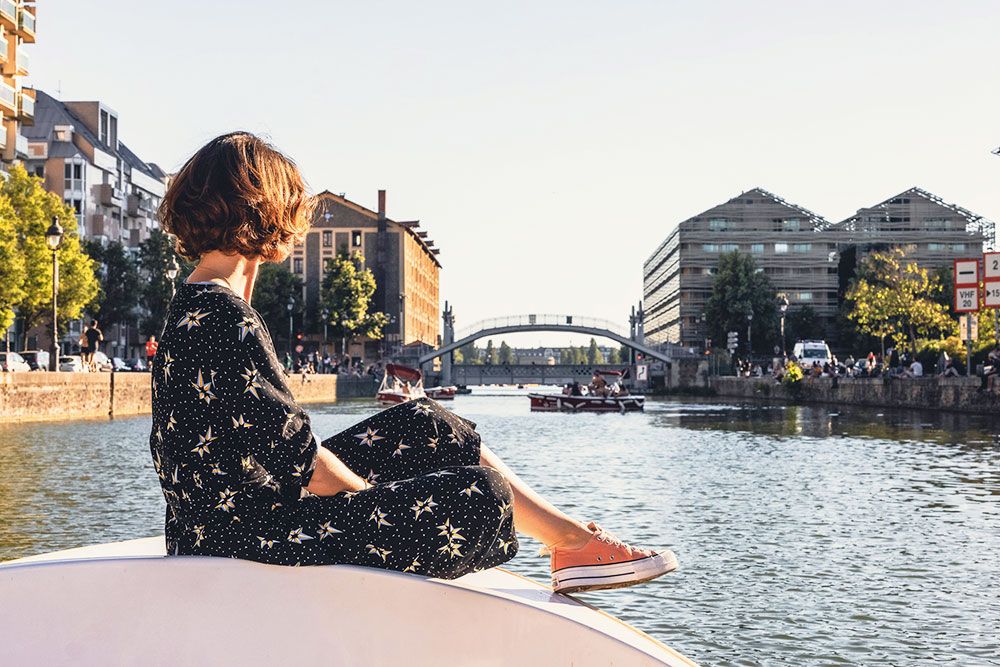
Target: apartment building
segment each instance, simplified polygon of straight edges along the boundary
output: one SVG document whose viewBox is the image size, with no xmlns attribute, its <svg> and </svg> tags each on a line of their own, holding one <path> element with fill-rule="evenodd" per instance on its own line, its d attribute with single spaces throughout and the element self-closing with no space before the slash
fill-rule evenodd
<svg viewBox="0 0 1000 667">
<path fill-rule="evenodd" d="M 117 241 L 130 248 L 137 248 L 158 225 L 155 212 L 165 192 L 168 176 L 156 164 L 143 161 L 119 138 L 119 116 L 111 107 L 100 101 L 60 101 L 39 89 L 35 103 L 34 125 L 22 129 L 27 142 L 27 158 L 24 163 L 28 171 L 44 179 L 46 189 L 60 196 L 75 209 L 80 237 L 106 242 Z"/>
<path fill-rule="evenodd" d="M 35 43 L 36 21 L 36 9 L 34 1 L 0 0 L 0 89 L 0 112 L 2 112 L 3 130 L 0 134 L 0 169 L 6 171 L 10 165 L 27 157 L 27 144 L 21 133 L 22 126 L 31 126 L 35 115 L 35 90 L 21 87 L 21 79 L 30 72 L 30 61 L 25 46 Z"/>
<path fill-rule="evenodd" d="M 391 319 L 385 331 L 388 350 L 416 344 L 437 345 L 440 329 L 439 277 L 441 266 L 438 257 L 439 251 L 417 221 L 395 221 L 386 216 L 386 192 L 379 190 L 377 210 L 372 210 L 327 190 L 318 195 L 311 228 L 304 242 L 296 247 L 287 261 L 290 270 L 304 281 L 306 308 L 311 320 L 315 318 L 326 263 L 340 252 L 360 253 L 375 276 L 377 287 L 374 299 L 374 310 L 386 313 Z"/>
<path fill-rule="evenodd" d="M 649 343 L 676 343 L 699 348 L 708 335 L 703 315 L 721 254 L 737 250 L 753 256 L 759 268 L 769 276 L 776 289 L 788 296 L 792 308 L 809 305 L 831 330 L 838 303 L 838 234 L 827 230 L 830 223 L 816 214 L 760 188 L 755 188 L 680 223 L 644 264 L 645 337 Z"/>
<path fill-rule="evenodd" d="M 856 214 L 830 227 L 841 235 L 843 244 L 854 249 L 854 263 L 859 262 L 868 252 L 892 246 L 906 248 L 908 258 L 929 269 L 952 268 L 954 259 L 979 256 L 984 250 L 993 250 L 995 242 L 995 224 L 988 220 L 960 206 L 948 203 L 939 197 L 918 187 L 914 187 L 874 205 L 858 210 Z"/>
<path fill-rule="evenodd" d="M 787 294 L 791 310 L 808 304 L 819 317 L 829 340 L 835 340 L 835 321 L 841 296 L 858 263 L 872 250 L 894 247 L 906 248 L 908 256 L 925 268 L 949 268 L 955 258 L 975 257 L 995 245 L 995 224 L 978 215 L 916 187 L 861 210 L 837 224 L 758 187 L 678 224 L 644 264 L 645 335 L 648 342 L 700 347 L 708 334 L 702 318 L 721 253 L 739 251 L 753 256 L 759 269 L 768 274 L 776 291 Z"/>
</svg>

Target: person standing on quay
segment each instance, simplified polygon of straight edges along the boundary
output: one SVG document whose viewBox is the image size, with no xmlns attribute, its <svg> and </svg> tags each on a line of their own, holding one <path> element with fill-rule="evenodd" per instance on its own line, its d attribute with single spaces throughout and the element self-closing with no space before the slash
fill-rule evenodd
<svg viewBox="0 0 1000 667">
<path fill-rule="evenodd" d="M 522 482 L 482 441 L 475 424 L 424 398 L 393 406 L 322 442 L 313 432 L 309 415 L 295 402 L 266 326 L 250 302 L 261 263 L 283 261 L 308 230 L 311 204 L 295 163 L 252 134 L 237 132 L 212 139 L 187 162 L 172 181 L 159 209 L 164 230 L 176 236 L 178 253 L 198 263 L 170 305 L 152 372 L 153 413 L 149 445 L 167 504 L 165 523 L 168 554 L 232 557 L 288 566 L 345 563 L 448 578 L 499 565 L 518 553 L 517 529 L 543 542 L 550 553 L 554 588 L 564 592 L 623 587 L 656 578 L 678 567 L 671 551 L 655 552 L 627 545 L 592 522 L 587 524 L 566 515 Z"/>
<path fill-rule="evenodd" d="M 158 343 L 155 335 L 150 335 L 145 345 L 145 350 L 147 365 L 147 369 L 152 369 L 153 361 L 158 349 Z"/>
<path fill-rule="evenodd" d="M 96 371 L 94 360 L 95 355 L 99 348 L 100 342 L 104 340 L 103 333 L 99 327 L 97 319 L 93 319 L 85 332 L 88 343 L 87 352 L 84 358 L 85 366 L 91 371 Z"/>
</svg>

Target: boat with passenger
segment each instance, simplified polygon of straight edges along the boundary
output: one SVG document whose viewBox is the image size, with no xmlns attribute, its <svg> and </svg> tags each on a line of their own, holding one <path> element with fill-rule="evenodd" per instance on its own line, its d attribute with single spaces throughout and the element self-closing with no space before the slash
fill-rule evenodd
<svg viewBox="0 0 1000 667">
<path fill-rule="evenodd" d="M 382 381 L 376 395 L 377 400 L 381 403 L 388 405 L 402 403 L 419 398 L 426 397 L 436 400 L 453 400 L 459 389 L 454 386 L 425 388 L 423 384 L 423 375 L 421 371 L 404 365 L 396 364 L 386 364 Z"/>
<path fill-rule="evenodd" d="M 528 393 L 532 411 L 591 412 L 627 412 L 644 411 L 644 396 L 631 394 L 625 383 L 629 371 L 607 370 L 595 370 L 590 385 L 584 386 L 575 381 L 565 386 L 560 394 Z"/>
<path fill-rule="evenodd" d="M 449 664 L 580 665 L 696 666 L 690 659 L 616 618 L 532 580 L 495 567 L 451 580 L 350 565 L 289 567 L 228 558 L 166 555 L 163 536 L 58 551 L 0 564 L 0 640 L 6 665 L 165 665 L 230 664 L 248 667 L 289 663 L 336 665 L 363 664 L 425 666 Z"/>
</svg>

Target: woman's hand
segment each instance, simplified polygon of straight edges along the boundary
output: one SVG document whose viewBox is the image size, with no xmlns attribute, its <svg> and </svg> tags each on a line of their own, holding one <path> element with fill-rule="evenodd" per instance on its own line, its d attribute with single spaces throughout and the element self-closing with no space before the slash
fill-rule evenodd
<svg viewBox="0 0 1000 667">
<path fill-rule="evenodd" d="M 317 496 L 332 496 L 345 491 L 359 491 L 369 487 L 368 483 L 348 468 L 339 458 L 326 448 L 321 446 L 317 448 L 314 472 L 306 490 Z"/>
</svg>

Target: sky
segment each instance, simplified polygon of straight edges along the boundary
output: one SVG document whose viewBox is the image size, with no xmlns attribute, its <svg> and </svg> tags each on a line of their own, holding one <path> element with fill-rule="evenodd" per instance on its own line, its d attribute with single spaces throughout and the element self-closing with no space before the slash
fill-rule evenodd
<svg viewBox="0 0 1000 667">
<path fill-rule="evenodd" d="M 374 209 L 378 189 L 387 189 L 390 218 L 420 221 L 440 248 L 442 298 L 453 305 L 459 330 L 481 319 L 521 313 L 569 313 L 627 322 L 628 310 L 642 298 L 642 264 L 677 223 L 758 185 L 834 221 L 915 185 L 1000 222 L 1000 157 L 989 153 L 1000 145 L 1000 3 L 991 1 L 935 2 L 739 2 L 607 1 L 455 2 L 227 1 L 40 0 L 37 44 L 29 47 L 33 71 L 26 82 L 65 100 L 101 100 L 119 112 L 120 137 L 143 159 L 173 171 L 206 140 L 236 128 L 261 133 L 298 162 L 313 191 L 331 190 Z M 559 342 L 543 333 L 510 339 L 517 345 Z"/>
</svg>

